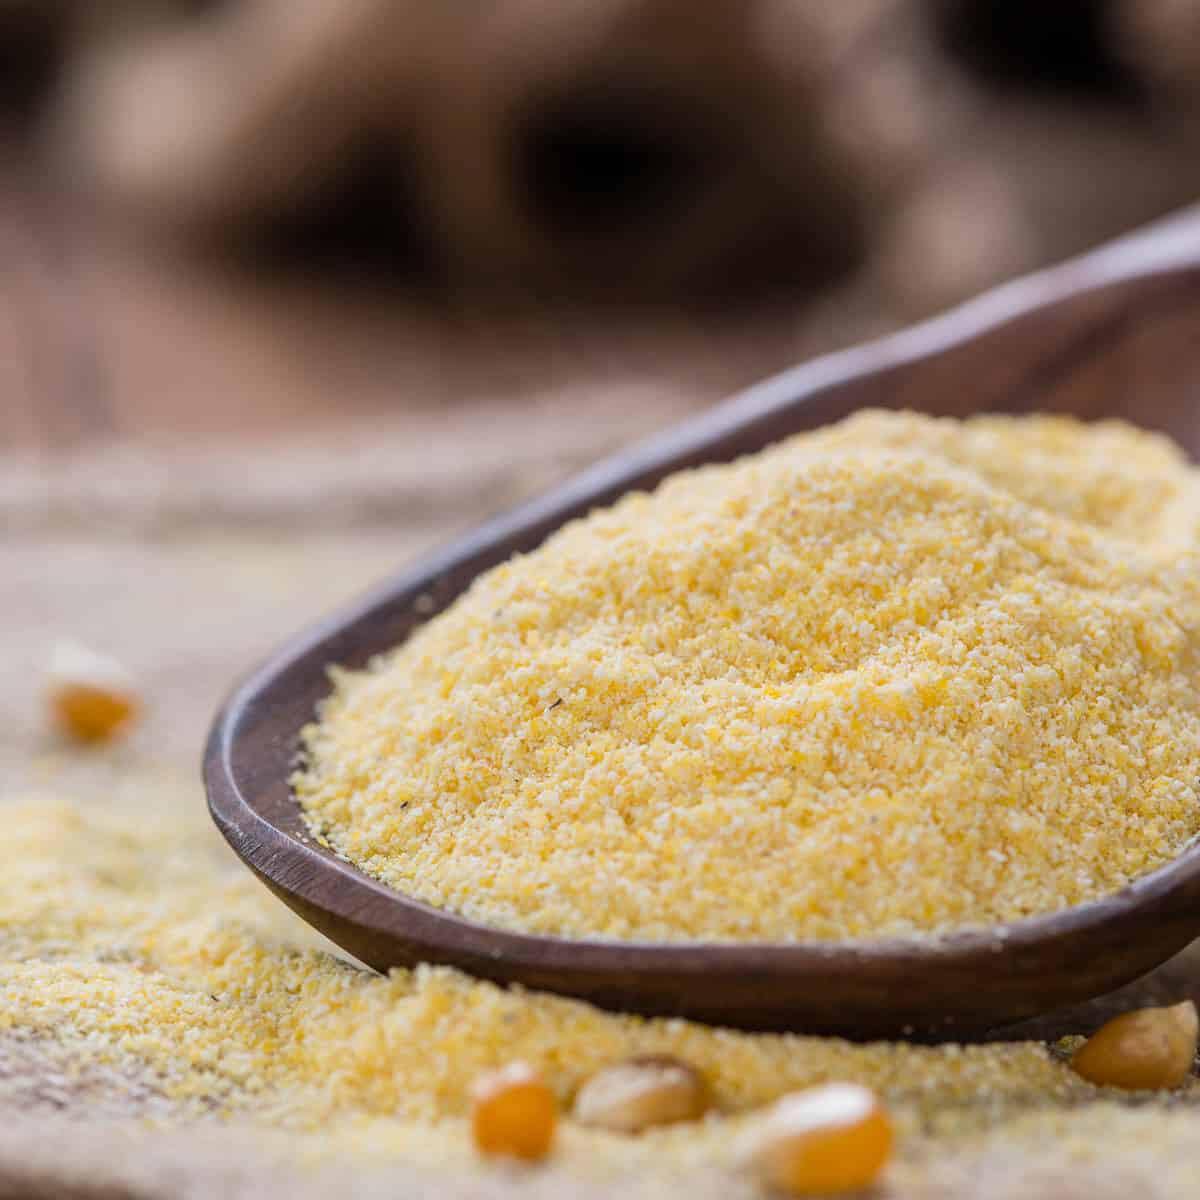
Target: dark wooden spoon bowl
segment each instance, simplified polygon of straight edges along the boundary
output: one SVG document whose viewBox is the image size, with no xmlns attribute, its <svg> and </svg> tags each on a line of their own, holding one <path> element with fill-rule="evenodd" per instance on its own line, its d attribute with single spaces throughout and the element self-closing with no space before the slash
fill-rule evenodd
<svg viewBox="0 0 1200 1200">
<path fill-rule="evenodd" d="M 361 961 L 381 970 L 421 962 L 450 963 L 475 975 L 579 997 L 605 1007 L 694 1018 L 733 1026 L 869 1036 L 968 1036 L 1107 992 L 1156 967 L 1200 933 L 1200 847 L 1108 898 L 1002 927 L 924 939 L 845 944 L 646 944 L 533 936 L 492 929 L 420 903 L 366 876 L 309 837 L 287 783 L 301 731 L 328 690 L 327 665 L 361 666 L 455 599 L 477 575 L 518 551 L 529 551 L 564 522 L 681 468 L 735 457 L 870 405 L 958 416 L 980 411 L 1060 410 L 1088 418 L 1121 417 L 1173 434 L 1194 455 L 1200 443 L 1200 215 L 1188 214 L 1085 257 L 1010 285 L 940 318 L 864 347 L 833 355 L 788 372 L 599 466 L 413 566 L 358 604 L 292 641 L 237 689 L 215 721 L 203 766 L 212 815 L 237 854 L 293 909 Z"/>
</svg>

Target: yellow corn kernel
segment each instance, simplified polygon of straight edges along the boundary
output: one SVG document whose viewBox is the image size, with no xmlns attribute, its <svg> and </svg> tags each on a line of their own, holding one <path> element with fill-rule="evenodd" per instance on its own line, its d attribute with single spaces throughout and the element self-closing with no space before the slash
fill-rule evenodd
<svg viewBox="0 0 1200 1200">
<path fill-rule="evenodd" d="M 92 742 L 104 741 L 120 733 L 132 723 L 140 708 L 136 685 L 127 671 L 116 661 L 76 643 L 63 642 L 55 646 L 48 674 L 47 698 L 53 722 L 61 732 L 77 741 Z"/>
<path fill-rule="evenodd" d="M 645 1056 L 630 1059 L 598 1072 L 583 1085 L 575 1099 L 572 1116 L 581 1124 L 624 1133 L 636 1133 L 655 1126 L 700 1119 L 710 1106 L 709 1090 L 702 1076 L 688 1064 L 669 1056 Z"/>
<path fill-rule="evenodd" d="M 1131 1090 L 1175 1088 L 1190 1074 L 1196 1053 L 1199 1022 L 1195 1005 L 1190 1000 L 1170 1007 L 1147 1008 L 1122 1014 L 1103 1025 L 1072 1057 L 1071 1066 L 1082 1077 L 1095 1084 Z"/>
<path fill-rule="evenodd" d="M 853 1084 L 830 1084 L 787 1095 L 775 1104 L 752 1135 L 748 1162 L 765 1186 L 790 1195 L 834 1194 L 864 1188 L 875 1180 L 893 1153 L 894 1135 L 892 1120 L 872 1090 Z"/>
<path fill-rule="evenodd" d="M 529 1161 L 541 1159 L 549 1152 L 556 1130 L 558 1111 L 555 1096 L 537 1072 L 526 1064 L 518 1062 L 478 1079 L 473 1089 L 472 1130 L 476 1148 L 484 1154 L 509 1156 Z"/>
</svg>

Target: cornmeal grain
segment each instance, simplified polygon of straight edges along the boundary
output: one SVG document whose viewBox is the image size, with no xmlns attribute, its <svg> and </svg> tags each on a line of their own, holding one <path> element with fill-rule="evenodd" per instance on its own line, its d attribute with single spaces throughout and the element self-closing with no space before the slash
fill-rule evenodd
<svg viewBox="0 0 1200 1200">
<path fill-rule="evenodd" d="M 1200 618 L 1200 479 L 1170 442 L 1121 425 L 1043 418 L 949 421 L 871 412 L 731 464 L 687 472 L 561 529 L 538 550 L 487 572 L 449 609 L 363 673 L 336 672 L 336 691 L 306 735 L 310 763 L 293 781 L 312 826 L 340 853 L 398 889 L 488 923 L 542 932 L 633 939 L 840 939 L 905 934 L 1012 920 L 1109 893 L 1171 858 L 1200 828 L 1200 677 L 1196 649 Z"/>
</svg>

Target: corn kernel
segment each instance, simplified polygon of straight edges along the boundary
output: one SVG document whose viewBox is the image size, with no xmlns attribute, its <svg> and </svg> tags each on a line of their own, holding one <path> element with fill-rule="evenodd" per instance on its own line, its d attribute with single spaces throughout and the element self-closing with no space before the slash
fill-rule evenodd
<svg viewBox="0 0 1200 1200">
<path fill-rule="evenodd" d="M 473 1090 L 472 1129 L 476 1147 L 481 1153 L 514 1157 L 530 1161 L 541 1159 L 550 1151 L 557 1123 L 557 1102 L 552 1092 L 535 1070 L 526 1064 L 518 1062 L 478 1079 Z"/>
<path fill-rule="evenodd" d="M 585 1083 L 576 1096 L 572 1115 L 579 1123 L 625 1133 L 636 1133 L 655 1126 L 699 1119 L 708 1109 L 710 1102 L 709 1092 L 703 1077 L 688 1064 L 669 1056 L 644 1056 L 630 1059 L 598 1072 Z"/>
<path fill-rule="evenodd" d="M 1169 1007 L 1147 1008 L 1122 1014 L 1103 1025 L 1072 1057 L 1071 1066 L 1082 1077 L 1095 1084 L 1131 1090 L 1175 1088 L 1183 1083 L 1192 1069 L 1200 1026 L 1195 1005 L 1188 1001 Z"/>
<path fill-rule="evenodd" d="M 96 742 L 107 740 L 123 731 L 137 715 L 140 705 L 134 680 L 119 662 L 76 643 L 62 642 L 54 647 L 48 675 L 47 697 L 52 717 L 60 731 L 77 741 Z"/>
<path fill-rule="evenodd" d="M 753 1134 L 748 1160 L 764 1185 L 790 1195 L 833 1194 L 864 1188 L 873 1182 L 890 1158 L 894 1143 L 893 1125 L 888 1114 L 872 1090 L 853 1084 L 830 1084 L 784 1096 L 766 1115 L 760 1127 Z"/>
</svg>

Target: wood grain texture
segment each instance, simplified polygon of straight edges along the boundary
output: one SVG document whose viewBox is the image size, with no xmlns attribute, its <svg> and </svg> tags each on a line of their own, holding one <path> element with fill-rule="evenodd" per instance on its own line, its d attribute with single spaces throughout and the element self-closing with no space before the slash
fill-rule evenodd
<svg viewBox="0 0 1200 1200">
<path fill-rule="evenodd" d="M 941 939 L 842 945 L 660 945 L 559 939 L 494 930 L 418 903 L 365 876 L 309 839 L 286 781 L 299 733 L 327 688 L 328 663 L 362 666 L 371 655 L 404 639 L 423 618 L 418 608 L 442 610 L 481 572 L 516 552 L 531 549 L 567 520 L 688 465 L 727 460 L 871 404 L 959 416 L 979 411 L 1063 410 L 1094 418 L 1117 415 L 1173 433 L 1193 454 L 1200 450 L 1198 329 L 1200 325 L 1200 218 L 1194 215 L 992 293 L 947 316 L 882 341 L 800 367 L 584 473 L 551 494 L 497 520 L 405 572 L 374 595 L 292 642 L 236 692 L 214 725 L 204 763 L 212 816 L 238 854 L 286 903 L 357 957 L 379 969 L 422 961 L 447 962 L 481 976 L 579 996 L 601 1006 L 683 1016 L 751 1028 L 782 1028 L 857 1036 L 962 1037 L 1099 995 L 1138 977 L 1180 950 L 1200 931 L 1200 848 L 1106 899 L 992 930 L 954 934 Z"/>
</svg>

